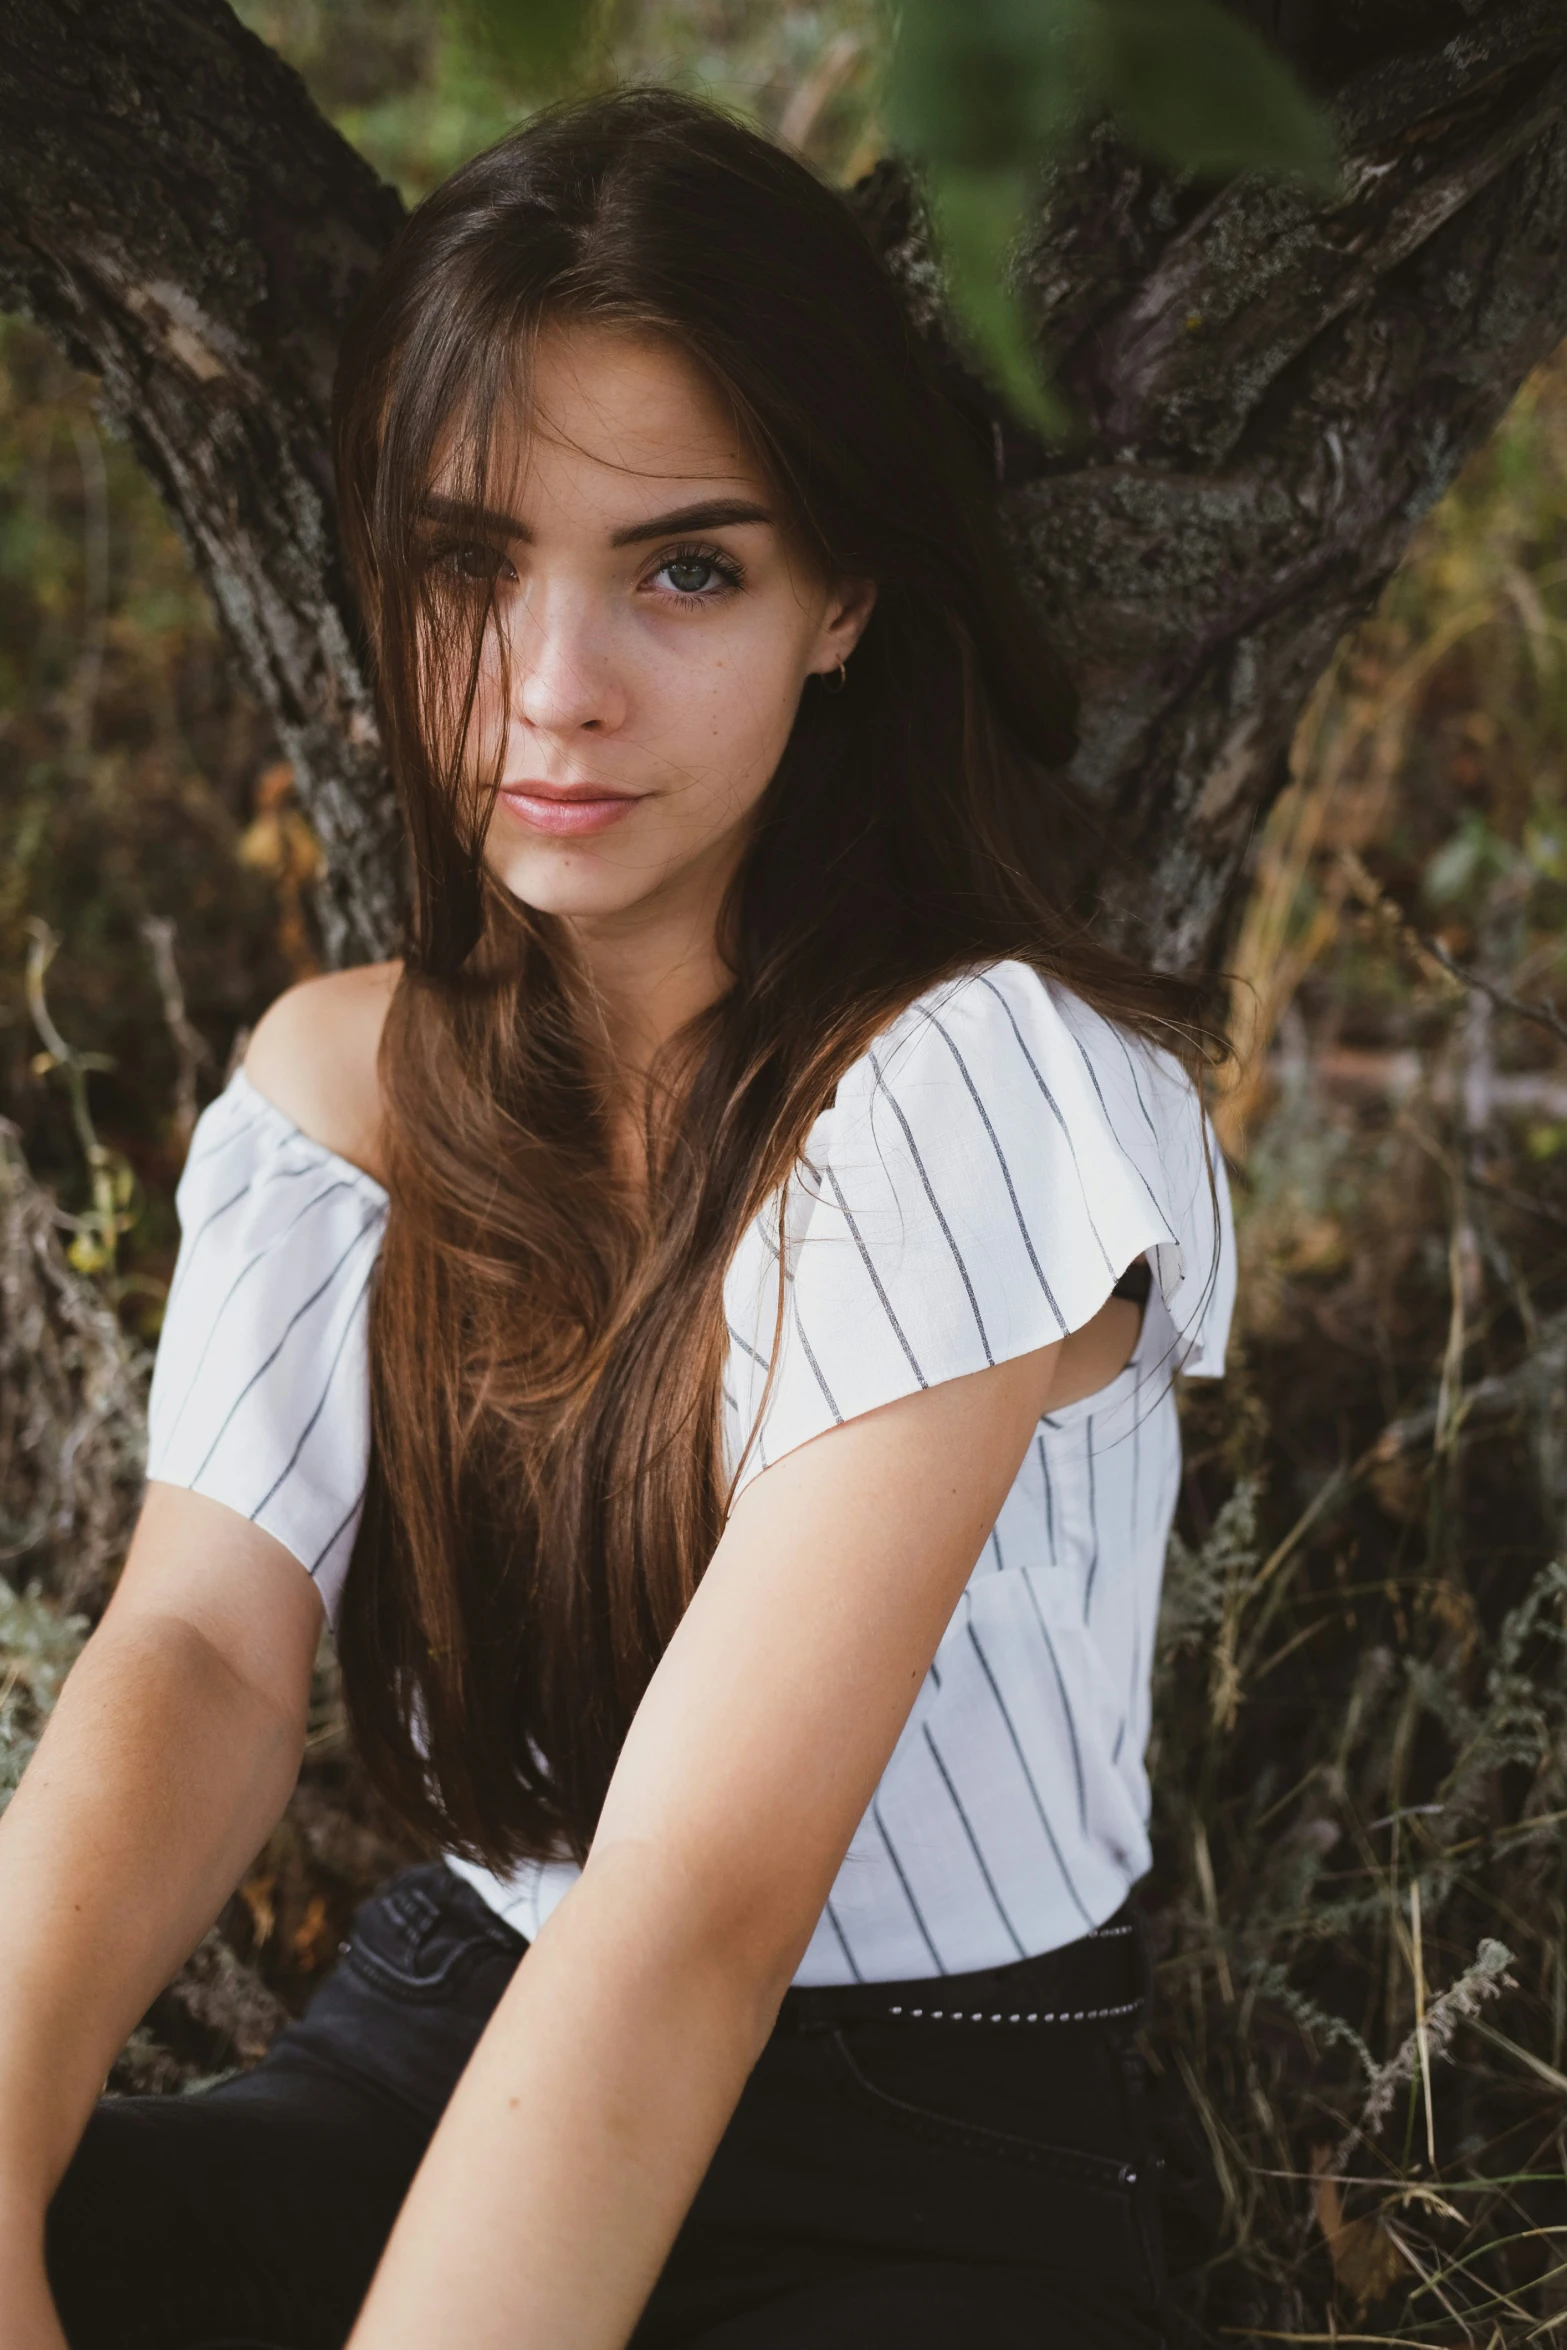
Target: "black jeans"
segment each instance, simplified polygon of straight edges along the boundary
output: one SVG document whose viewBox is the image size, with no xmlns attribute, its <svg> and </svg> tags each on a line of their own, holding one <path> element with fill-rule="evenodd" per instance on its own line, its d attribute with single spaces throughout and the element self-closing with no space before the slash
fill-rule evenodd
<svg viewBox="0 0 1567 2350">
<path fill-rule="evenodd" d="M 1161 2288 L 1155 2173 L 1132 2034 L 1146 1981 L 1139 1937 L 1124 1920 L 1063 1952 L 983 1974 L 906 1985 L 791 1991 L 634 2335 L 637 2350 L 1157 2350 Z M 406 1871 L 361 1910 L 341 1964 L 255 2072 L 193 2096 L 102 2100 L 50 2210 L 50 2276 L 72 2350 L 335 2350 L 343 2343 L 434 2125 L 526 1945 L 439 1863 Z"/>
</svg>

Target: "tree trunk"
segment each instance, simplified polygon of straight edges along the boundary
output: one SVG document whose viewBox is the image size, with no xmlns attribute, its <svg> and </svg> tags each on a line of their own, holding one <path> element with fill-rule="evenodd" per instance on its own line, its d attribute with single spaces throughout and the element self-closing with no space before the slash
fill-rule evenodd
<svg viewBox="0 0 1567 2350">
<path fill-rule="evenodd" d="M 1218 949 L 1249 839 L 1280 785 L 1297 717 L 1345 629 L 1365 611 L 1405 551 L 1414 527 L 1496 425 L 1523 377 L 1567 332 L 1567 13 L 1558 0 L 1476 0 L 1448 9 L 1400 0 L 1270 7 L 1304 63 L 1331 72 L 1345 168 L 1343 200 L 1324 207 L 1294 188 L 1244 179 L 1216 195 L 1186 196 L 1104 138 L 1051 187 L 1027 274 L 1058 380 L 1084 423 L 1084 444 L 1003 494 L 1048 623 L 1087 689 L 1079 773 L 1137 874 L 1138 903 L 1120 905 L 1123 925 L 1169 964 L 1203 960 Z"/>
<path fill-rule="evenodd" d="M 1056 376 L 1080 424 L 1069 446 L 1041 449 L 966 378 L 963 396 L 995 447 L 999 498 L 1027 578 L 1084 692 L 1079 776 L 1138 880 L 1110 882 L 1110 919 L 1167 962 L 1200 962 L 1218 952 L 1250 835 L 1280 785 L 1294 722 L 1336 643 L 1397 563 L 1417 522 L 1498 419 L 1523 375 L 1567 330 L 1567 14 L 1556 0 L 1239 0 L 1334 102 L 1346 160 L 1343 196 L 1329 203 L 1249 178 L 1218 191 L 1171 181 L 1102 131 L 1048 177 L 1024 278 Z M 395 929 L 399 871 L 351 604 L 334 551 L 326 416 L 332 357 L 344 317 L 400 214 L 397 198 L 317 115 L 297 78 L 213 0 L 8 0 L 0 32 L 0 302 L 29 311 L 90 369 L 174 508 L 255 691 L 275 720 L 328 858 L 327 944 L 341 961 L 385 950 Z M 941 335 L 936 287 L 900 175 L 884 167 L 857 193 L 865 217 L 931 334 Z"/>
<path fill-rule="evenodd" d="M 400 877 L 395 830 L 360 653 L 358 625 L 336 550 L 329 434 L 330 385 L 341 326 L 403 213 L 400 200 L 318 114 L 298 77 L 218 0 L 6 0 L 0 12 L 0 305 L 25 311 L 56 337 L 72 360 L 100 376 L 109 420 L 126 431 L 175 515 L 252 689 L 273 720 L 324 850 L 323 929 L 332 959 L 351 962 L 384 952 L 396 929 Z"/>
</svg>

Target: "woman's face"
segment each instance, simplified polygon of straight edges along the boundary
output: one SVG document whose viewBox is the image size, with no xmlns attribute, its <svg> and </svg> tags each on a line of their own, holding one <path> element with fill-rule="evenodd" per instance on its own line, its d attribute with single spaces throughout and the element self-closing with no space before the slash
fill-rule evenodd
<svg viewBox="0 0 1567 2350">
<path fill-rule="evenodd" d="M 670 343 L 626 332 L 563 326 L 546 331 L 538 348 L 528 435 L 498 442 L 490 502 L 479 512 L 455 500 L 439 471 L 429 500 L 439 557 L 470 577 L 496 576 L 495 616 L 484 645 L 468 755 L 480 779 L 499 778 L 485 856 L 495 878 L 527 905 L 588 926 L 662 906 L 713 915 L 743 848 L 750 817 L 784 750 L 807 677 L 833 671 L 853 651 L 874 599 L 869 583 L 823 580 L 789 541 L 775 495 L 709 380 Z"/>
</svg>

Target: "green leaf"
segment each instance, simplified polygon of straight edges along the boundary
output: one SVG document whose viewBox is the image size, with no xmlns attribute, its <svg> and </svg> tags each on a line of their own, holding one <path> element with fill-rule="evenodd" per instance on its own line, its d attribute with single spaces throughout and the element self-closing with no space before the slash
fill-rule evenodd
<svg viewBox="0 0 1567 2350">
<path fill-rule="evenodd" d="M 1326 192 L 1337 185 L 1335 149 L 1330 127 L 1283 60 L 1262 38 L 1217 0 L 1096 0 L 1089 72 L 1097 93 L 1135 143 L 1175 167 L 1214 177 L 1254 168 L 1299 176 Z"/>
<path fill-rule="evenodd" d="M 932 208 L 944 256 L 952 308 L 973 343 L 978 358 L 1021 419 L 1049 437 L 1065 430 L 1066 415 L 1043 381 L 1027 315 L 1009 284 L 1009 251 L 1023 219 L 1030 175 L 1019 169 L 976 169 L 945 165 L 928 175 Z"/>
<path fill-rule="evenodd" d="M 903 0 L 884 96 L 885 117 L 895 145 L 929 163 L 978 172 L 1001 167 L 1035 164 L 1062 142 L 1083 104 L 1085 66 L 1097 0 Z"/>
<path fill-rule="evenodd" d="M 1128 137 L 1162 161 L 1206 176 L 1256 168 L 1301 175 L 1320 189 L 1336 184 L 1331 131 L 1281 58 L 1218 0 L 902 0 L 883 107 L 892 142 L 924 167 L 945 260 L 953 307 L 980 360 L 1024 419 L 1048 433 L 1063 429 L 1062 411 L 1043 385 L 1027 317 L 1008 284 L 1008 261 L 1024 229 L 1031 182 L 1091 113 L 1108 109 Z"/>
<path fill-rule="evenodd" d="M 1022 419 L 1048 434 L 1062 430 L 1064 414 L 1043 383 L 1026 314 L 1009 285 L 1008 261 L 1024 222 L 1033 174 L 1066 141 L 1085 103 L 1088 42 L 1095 0 L 903 0 L 883 105 L 893 143 L 922 163 L 954 314 L 981 365 Z"/>
</svg>

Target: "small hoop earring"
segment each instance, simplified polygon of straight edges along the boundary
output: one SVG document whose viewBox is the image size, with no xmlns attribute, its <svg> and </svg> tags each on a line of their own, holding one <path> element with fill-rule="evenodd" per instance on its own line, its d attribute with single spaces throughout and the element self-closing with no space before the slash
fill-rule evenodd
<svg viewBox="0 0 1567 2350">
<path fill-rule="evenodd" d="M 822 682 L 824 690 L 835 695 L 843 691 L 847 684 L 847 674 L 846 659 L 840 658 L 836 672 L 822 673 Z"/>
</svg>

